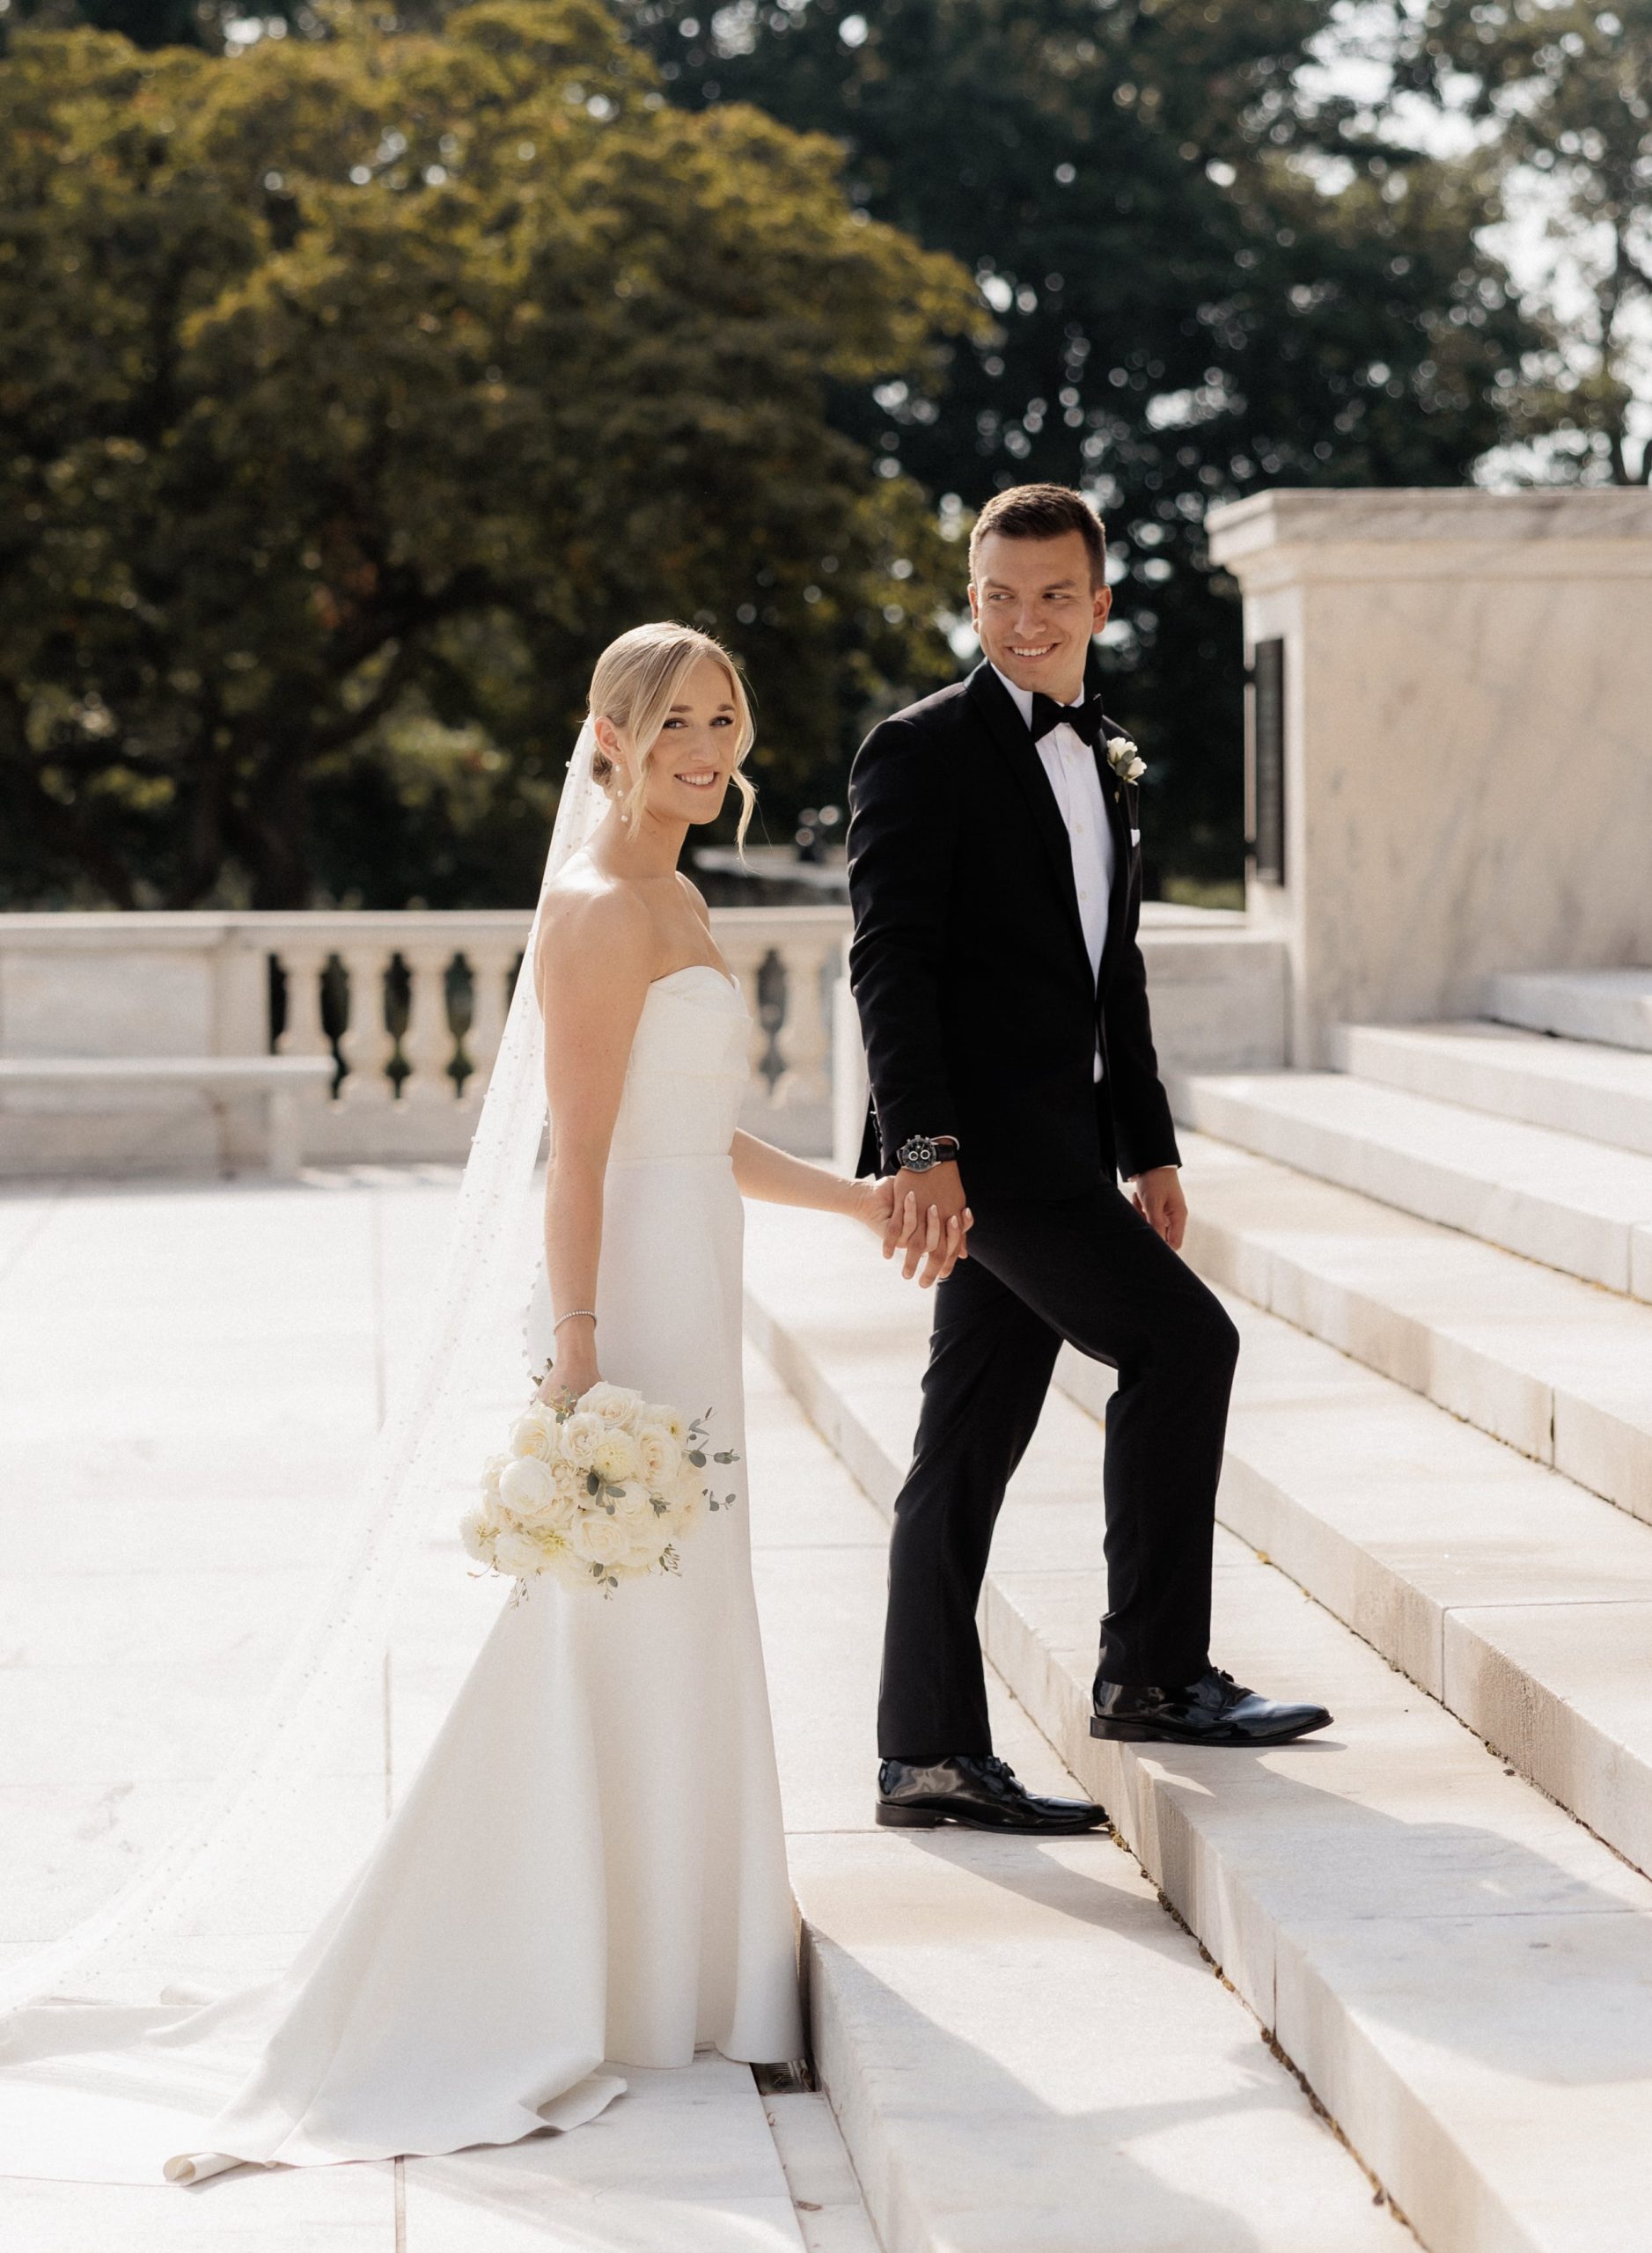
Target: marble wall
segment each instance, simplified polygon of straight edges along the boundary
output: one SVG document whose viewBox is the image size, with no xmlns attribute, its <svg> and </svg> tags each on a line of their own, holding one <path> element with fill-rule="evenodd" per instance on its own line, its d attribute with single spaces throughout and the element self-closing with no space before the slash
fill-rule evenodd
<svg viewBox="0 0 1652 2253">
<path fill-rule="evenodd" d="M 1328 1028 L 1343 1020 L 1404 1021 L 1473 1014 L 1496 970 L 1652 963 L 1652 494 L 1610 491 L 1498 495 L 1472 491 L 1281 491 L 1212 512 L 1212 554 L 1240 581 L 1248 645 L 1277 635 L 1286 642 L 1286 872 L 1281 886 L 1251 878 L 1247 899 L 1253 927 L 1282 934 L 1290 957 L 1291 1060 L 1325 1062 Z"/>
</svg>

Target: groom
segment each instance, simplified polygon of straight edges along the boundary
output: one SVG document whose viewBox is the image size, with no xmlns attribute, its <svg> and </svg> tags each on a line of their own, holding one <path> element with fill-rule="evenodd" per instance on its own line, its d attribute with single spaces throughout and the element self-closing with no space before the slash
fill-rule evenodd
<svg viewBox="0 0 1652 2253">
<path fill-rule="evenodd" d="M 1209 1665 L 1213 1508 L 1238 1336 L 1222 1306 L 1178 1256 L 1187 1217 L 1169 1105 L 1157 1073 L 1137 929 L 1141 887 L 1139 806 L 1123 736 L 1101 716 L 1090 646 L 1109 615 L 1103 525 L 1078 492 L 1032 484 L 1000 493 L 982 510 L 971 539 L 969 601 L 985 661 L 966 679 L 881 723 L 858 752 L 849 785 L 850 978 L 864 1036 L 873 1099 L 859 1171 L 895 1172 L 897 1215 L 913 1191 L 921 1219 L 973 1214 L 965 1254 L 940 1282 L 913 1463 L 895 1507 L 879 1715 L 879 1823 L 1066 1832 L 1105 1824 L 1099 1806 L 1033 1796 L 993 1754 L 975 1613 L 997 1510 L 1035 1427 L 1062 1340 L 1118 1369 L 1102 1469 L 1108 1583 L 1090 1731 L 1098 1737 L 1220 1745 L 1276 1744 L 1327 1725 L 1322 1707 L 1272 1703 Z"/>
</svg>

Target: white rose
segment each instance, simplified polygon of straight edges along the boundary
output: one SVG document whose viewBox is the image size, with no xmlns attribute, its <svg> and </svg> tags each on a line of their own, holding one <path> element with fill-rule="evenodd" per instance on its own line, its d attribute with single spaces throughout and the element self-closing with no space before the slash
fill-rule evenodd
<svg viewBox="0 0 1652 2253">
<path fill-rule="evenodd" d="M 639 1468 L 639 1452 L 636 1442 L 627 1430 L 616 1427 L 606 1431 L 593 1450 L 591 1467 L 607 1483 L 622 1484 L 636 1477 Z"/>
<path fill-rule="evenodd" d="M 484 1509 L 480 1508 L 466 1513 L 460 1521 L 459 1533 L 462 1545 L 468 1555 L 477 1561 L 488 1565 L 493 1564 L 495 1531 Z"/>
<path fill-rule="evenodd" d="M 525 1411 L 511 1430 L 510 1442 L 513 1455 L 518 1457 L 533 1457 L 547 1462 L 554 1460 L 559 1450 L 559 1427 L 554 1413 L 537 1404 Z"/>
<path fill-rule="evenodd" d="M 500 1499 L 504 1507 L 523 1523 L 534 1523 L 557 1501 L 557 1486 L 551 1465 L 533 1456 L 521 1457 L 510 1463 L 500 1479 Z"/>
<path fill-rule="evenodd" d="M 503 1471 L 512 1459 L 509 1454 L 502 1453 L 490 1457 L 484 1466 L 482 1485 L 484 1495 L 496 1501 L 499 1492 L 499 1482 Z"/>
<path fill-rule="evenodd" d="M 549 1555 L 547 1546 L 532 1533 L 525 1530 L 507 1528 L 496 1537 L 494 1545 L 494 1562 L 501 1572 L 514 1575 L 532 1575 L 544 1569 Z"/>
<path fill-rule="evenodd" d="M 644 1487 L 640 1485 L 630 1487 L 615 1512 L 628 1530 L 630 1541 L 629 1559 L 635 1570 L 644 1572 L 653 1570 L 671 1537 L 669 1516 L 657 1510 Z"/>
<path fill-rule="evenodd" d="M 582 1409 L 570 1415 L 561 1427 L 561 1444 L 564 1458 L 578 1469 L 591 1468 L 595 1449 L 607 1435 L 610 1428 L 598 1414 Z"/>
<path fill-rule="evenodd" d="M 606 1568 L 627 1564 L 632 1544 L 631 1526 L 617 1513 L 611 1515 L 601 1509 L 584 1512 L 574 1521 L 569 1533 L 569 1546 L 590 1565 L 599 1565 Z"/>
<path fill-rule="evenodd" d="M 635 1390 L 599 1381 L 580 1398 L 580 1412 L 598 1416 L 607 1425 L 634 1430 L 641 1420 L 644 1405 L 642 1395 Z"/>
<path fill-rule="evenodd" d="M 665 1426 L 651 1421 L 644 1424 L 636 1439 L 640 1476 L 653 1493 L 668 1493 L 681 1470 L 682 1457 L 680 1445 Z"/>
</svg>

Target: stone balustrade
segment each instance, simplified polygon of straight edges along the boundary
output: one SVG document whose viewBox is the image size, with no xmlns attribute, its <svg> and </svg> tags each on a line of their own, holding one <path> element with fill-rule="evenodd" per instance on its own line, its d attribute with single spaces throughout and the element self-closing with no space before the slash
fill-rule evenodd
<svg viewBox="0 0 1652 2253">
<path fill-rule="evenodd" d="M 330 1092 L 303 1104 L 302 1154 L 308 1163 L 457 1159 L 466 1150 L 497 1047 L 530 917 L 525 911 L 336 911 L 268 913 L 0 914 L 0 1057 L 331 1057 L 335 1069 Z M 714 934 L 752 1009 L 753 1086 L 746 1122 L 767 1138 L 803 1152 L 822 1152 L 831 1144 L 832 989 L 840 975 L 848 911 L 832 905 L 714 910 Z M 0 1097 L 0 1172 L 162 1171 L 257 1163 L 260 1123 L 156 1087 L 80 1097 L 26 1090 Z"/>
<path fill-rule="evenodd" d="M 308 1164 L 461 1160 L 468 1147 L 497 1047 L 529 915 L 515 911 L 0 914 L 0 1058 L 329 1059 L 332 1080 L 297 1100 L 298 1158 Z M 745 1119 L 750 1130 L 800 1154 L 855 1161 L 864 1112 L 865 1082 L 857 1020 L 841 974 L 849 911 L 827 904 L 714 909 L 713 931 L 752 1010 L 753 1091 Z M 0 1090 L 0 1174 L 163 1172 L 258 1166 L 267 1141 L 258 1098 L 114 1074 L 81 1089 L 40 1078 Z M 1161 1059 L 1166 1071 L 1235 1069 L 1282 1061 L 1286 1009 L 1285 944 L 1237 915 L 1149 906 L 1142 925 Z"/>
</svg>

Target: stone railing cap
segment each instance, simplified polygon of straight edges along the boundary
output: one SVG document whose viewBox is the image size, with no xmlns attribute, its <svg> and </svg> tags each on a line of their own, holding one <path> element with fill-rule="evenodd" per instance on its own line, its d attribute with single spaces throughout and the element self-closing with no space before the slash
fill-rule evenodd
<svg viewBox="0 0 1652 2253">
<path fill-rule="evenodd" d="M 1450 541 L 1494 545 L 1546 539 L 1643 541 L 1652 549 L 1652 493 L 1619 488 L 1497 493 L 1472 488 L 1279 488 L 1214 508 L 1206 518 L 1213 560 L 1222 565 L 1280 546 Z"/>
</svg>

